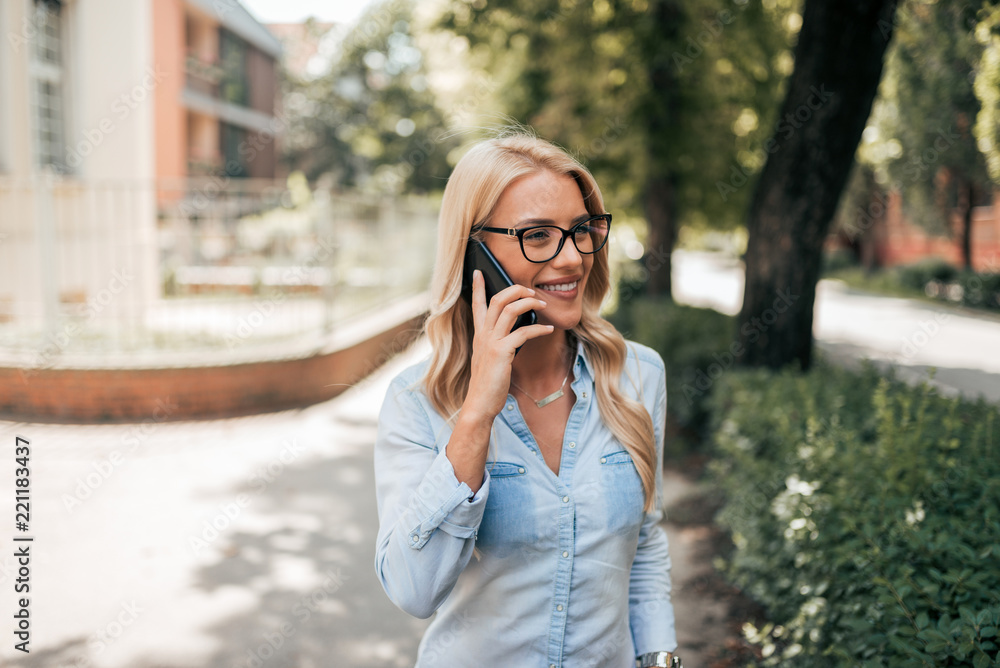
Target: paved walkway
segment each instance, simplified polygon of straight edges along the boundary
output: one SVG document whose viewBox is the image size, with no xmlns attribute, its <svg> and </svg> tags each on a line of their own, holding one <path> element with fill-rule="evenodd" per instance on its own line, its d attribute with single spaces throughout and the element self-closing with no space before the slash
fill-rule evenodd
<svg viewBox="0 0 1000 668">
<path fill-rule="evenodd" d="M 67 426 L 0 422 L 0 490 L 4 490 L 3 526 L 13 525 L 13 448 L 16 434 L 31 439 L 31 616 L 31 655 L 13 651 L 13 528 L 0 531 L 0 638 L 0 665 L 15 667 L 83 666 L 145 668 L 216 667 L 410 667 L 425 622 L 398 611 L 381 592 L 373 567 L 377 522 L 372 476 L 372 447 L 379 407 L 391 376 L 429 351 L 420 343 L 336 399 L 304 409 L 228 420 L 111 426 Z"/>
</svg>

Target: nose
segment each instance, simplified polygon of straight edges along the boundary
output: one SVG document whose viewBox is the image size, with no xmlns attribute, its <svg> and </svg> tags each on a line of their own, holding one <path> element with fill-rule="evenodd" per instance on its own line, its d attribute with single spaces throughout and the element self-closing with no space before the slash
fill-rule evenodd
<svg viewBox="0 0 1000 668">
<path fill-rule="evenodd" d="M 575 244 L 571 238 L 567 237 L 564 241 L 563 246 L 554 258 L 549 261 L 556 266 L 577 266 L 582 264 L 582 255 L 578 250 Z"/>
</svg>

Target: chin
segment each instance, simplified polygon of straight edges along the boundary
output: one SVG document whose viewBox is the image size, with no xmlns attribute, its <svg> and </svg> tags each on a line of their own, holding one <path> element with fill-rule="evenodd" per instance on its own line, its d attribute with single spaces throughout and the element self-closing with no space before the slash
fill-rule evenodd
<svg viewBox="0 0 1000 668">
<path fill-rule="evenodd" d="M 538 316 L 538 324 L 547 325 L 553 325 L 558 330 L 569 330 L 577 326 L 582 318 L 582 313 L 577 313 L 575 317 L 571 316 L 567 317 L 565 316 L 554 319 L 550 319 L 541 315 Z"/>
</svg>

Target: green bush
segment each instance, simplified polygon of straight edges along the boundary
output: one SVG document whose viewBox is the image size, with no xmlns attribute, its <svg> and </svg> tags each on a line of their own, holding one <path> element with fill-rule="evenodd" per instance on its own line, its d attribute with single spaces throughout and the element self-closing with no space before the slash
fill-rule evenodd
<svg viewBox="0 0 1000 668">
<path fill-rule="evenodd" d="M 733 580 L 768 609 L 771 622 L 747 635 L 762 648 L 764 666 L 998 666 L 997 631 L 1000 621 L 1000 413 L 995 405 L 943 397 L 926 384 L 915 388 L 882 376 L 870 366 L 858 373 L 819 365 L 807 374 L 740 371 L 722 377 L 712 397 L 714 440 L 719 453 L 710 470 L 728 498 L 717 519 L 731 531 L 735 548 L 725 568 Z"/>
<path fill-rule="evenodd" d="M 985 308 L 1000 309 L 1000 274 L 983 274 L 965 271 L 959 274 L 956 281 L 961 287 L 962 303 L 969 306 Z"/>
<path fill-rule="evenodd" d="M 834 250 L 824 251 L 822 258 L 821 275 L 826 275 L 832 273 L 859 266 L 857 254 L 853 250 L 844 248 L 839 248 Z"/>
<path fill-rule="evenodd" d="M 709 415 L 706 403 L 717 378 L 735 364 L 735 359 L 730 351 L 735 331 L 735 318 L 712 310 L 679 305 L 669 300 L 651 298 L 644 295 L 621 300 L 618 309 L 609 318 L 625 337 L 650 346 L 662 355 L 667 371 L 667 400 L 670 437 L 666 446 L 670 455 L 682 455 L 699 444 L 707 428 Z M 641 294 L 641 290 L 633 287 L 629 295 Z M 626 289 L 620 286 L 619 295 L 626 294 Z"/>
<path fill-rule="evenodd" d="M 951 265 L 941 260 L 931 259 L 914 264 L 898 268 L 899 281 L 905 286 L 923 292 L 927 284 L 932 281 L 936 281 L 940 283 L 947 283 L 953 280 L 958 273 L 957 269 Z"/>
</svg>

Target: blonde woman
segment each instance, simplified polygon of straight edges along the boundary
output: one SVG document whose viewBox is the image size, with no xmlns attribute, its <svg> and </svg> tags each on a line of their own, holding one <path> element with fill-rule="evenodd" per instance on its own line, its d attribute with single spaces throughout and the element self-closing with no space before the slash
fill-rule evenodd
<svg viewBox="0 0 1000 668">
<path fill-rule="evenodd" d="M 677 665 L 667 539 L 662 527 L 660 478 L 666 399 L 664 363 L 653 349 L 626 340 L 598 312 L 609 289 L 608 235 L 611 221 L 594 178 L 581 164 L 550 143 L 520 132 L 477 143 L 458 163 L 447 184 L 441 210 L 431 312 L 424 326 L 433 350 L 429 358 L 401 372 L 390 384 L 381 410 L 375 453 L 376 488 L 380 520 L 375 568 L 388 597 L 401 609 L 421 619 L 438 612 L 421 642 L 416 665 L 422 668 L 632 667 Z M 460 296 L 466 246 L 470 238 L 482 240 L 514 282 L 487 302 L 481 272 L 475 272 L 471 304 Z M 511 330 L 517 317 L 533 309 L 538 322 Z"/>
</svg>

